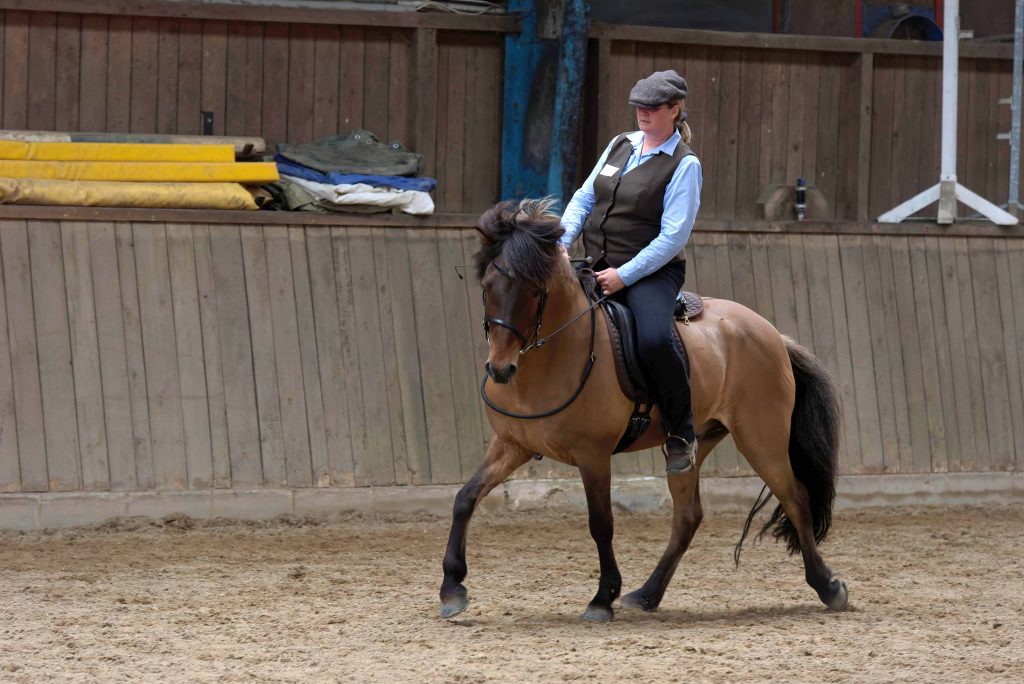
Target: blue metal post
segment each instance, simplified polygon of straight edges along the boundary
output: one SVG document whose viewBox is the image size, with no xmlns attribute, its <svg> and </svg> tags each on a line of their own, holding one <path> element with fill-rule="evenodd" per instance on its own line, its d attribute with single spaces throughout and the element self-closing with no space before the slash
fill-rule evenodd
<svg viewBox="0 0 1024 684">
<path fill-rule="evenodd" d="M 548 193 L 561 200 L 564 206 L 570 198 L 574 188 L 581 127 L 582 98 L 589 20 L 589 3 L 585 0 L 565 0 L 556 84 L 551 142 L 551 160 L 548 177 Z"/>
<path fill-rule="evenodd" d="M 543 155 L 530 155 L 528 148 L 532 141 L 528 139 L 528 112 L 531 98 L 536 96 L 535 85 L 538 81 L 537 74 L 545 47 L 537 34 L 537 10 L 535 0 L 508 0 L 507 12 L 522 15 L 521 33 L 508 35 L 505 40 L 504 86 L 503 110 L 502 182 L 501 199 L 520 199 L 527 196 L 538 197 L 546 194 L 547 176 L 547 166 L 542 161 Z"/>
</svg>

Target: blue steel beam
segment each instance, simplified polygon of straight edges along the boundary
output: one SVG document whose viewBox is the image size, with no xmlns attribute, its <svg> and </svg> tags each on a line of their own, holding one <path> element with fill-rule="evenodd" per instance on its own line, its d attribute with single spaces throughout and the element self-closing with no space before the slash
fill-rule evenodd
<svg viewBox="0 0 1024 684">
<path fill-rule="evenodd" d="M 582 99 L 590 6 L 585 0 L 565 0 L 560 46 L 551 141 L 551 159 L 548 178 L 548 194 L 560 199 L 564 204 L 568 202 L 574 189 L 579 151 L 583 105 Z"/>
<path fill-rule="evenodd" d="M 579 139 L 583 78 L 590 4 L 584 0 L 564 0 L 561 40 L 546 40 L 538 35 L 538 4 L 536 0 L 509 0 L 508 12 L 522 16 L 522 33 L 506 36 L 504 77 L 504 94 L 501 197 L 506 200 L 552 195 L 564 201 L 574 185 Z"/>
</svg>

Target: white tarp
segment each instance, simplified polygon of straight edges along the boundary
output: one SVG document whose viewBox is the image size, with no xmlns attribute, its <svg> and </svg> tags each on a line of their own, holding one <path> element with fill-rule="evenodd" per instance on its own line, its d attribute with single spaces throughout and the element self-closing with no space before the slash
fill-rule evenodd
<svg viewBox="0 0 1024 684">
<path fill-rule="evenodd" d="M 344 210 L 345 206 L 376 206 L 415 215 L 433 214 L 434 204 L 429 192 L 375 187 L 364 184 L 350 184 L 330 185 L 307 180 L 292 176 L 281 176 L 286 180 L 300 187 L 330 209 Z"/>
</svg>

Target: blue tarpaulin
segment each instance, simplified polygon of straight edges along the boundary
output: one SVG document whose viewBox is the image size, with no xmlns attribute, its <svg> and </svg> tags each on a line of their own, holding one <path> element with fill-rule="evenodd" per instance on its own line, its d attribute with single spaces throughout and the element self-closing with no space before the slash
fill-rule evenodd
<svg viewBox="0 0 1024 684">
<path fill-rule="evenodd" d="M 280 174 L 329 185 L 345 185 L 364 184 L 376 187 L 384 187 L 427 192 L 433 191 L 438 183 L 435 179 L 426 177 L 383 176 L 359 174 L 344 174 L 336 172 L 322 173 L 313 169 L 292 162 L 277 154 L 275 158 Z"/>
</svg>

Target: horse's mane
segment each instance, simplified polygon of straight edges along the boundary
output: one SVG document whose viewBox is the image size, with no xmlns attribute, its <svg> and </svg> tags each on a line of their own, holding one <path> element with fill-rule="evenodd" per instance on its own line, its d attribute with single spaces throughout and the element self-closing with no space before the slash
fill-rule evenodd
<svg viewBox="0 0 1024 684">
<path fill-rule="evenodd" d="M 500 256 L 504 256 L 504 265 L 528 286 L 536 290 L 544 289 L 553 273 L 560 257 L 556 245 L 559 238 L 564 234 L 559 215 L 552 211 L 554 200 L 550 198 L 540 199 L 525 199 L 519 202 L 503 201 L 482 215 L 479 224 L 483 244 L 475 256 L 475 263 L 478 279 L 482 279 L 489 264 Z"/>
</svg>

